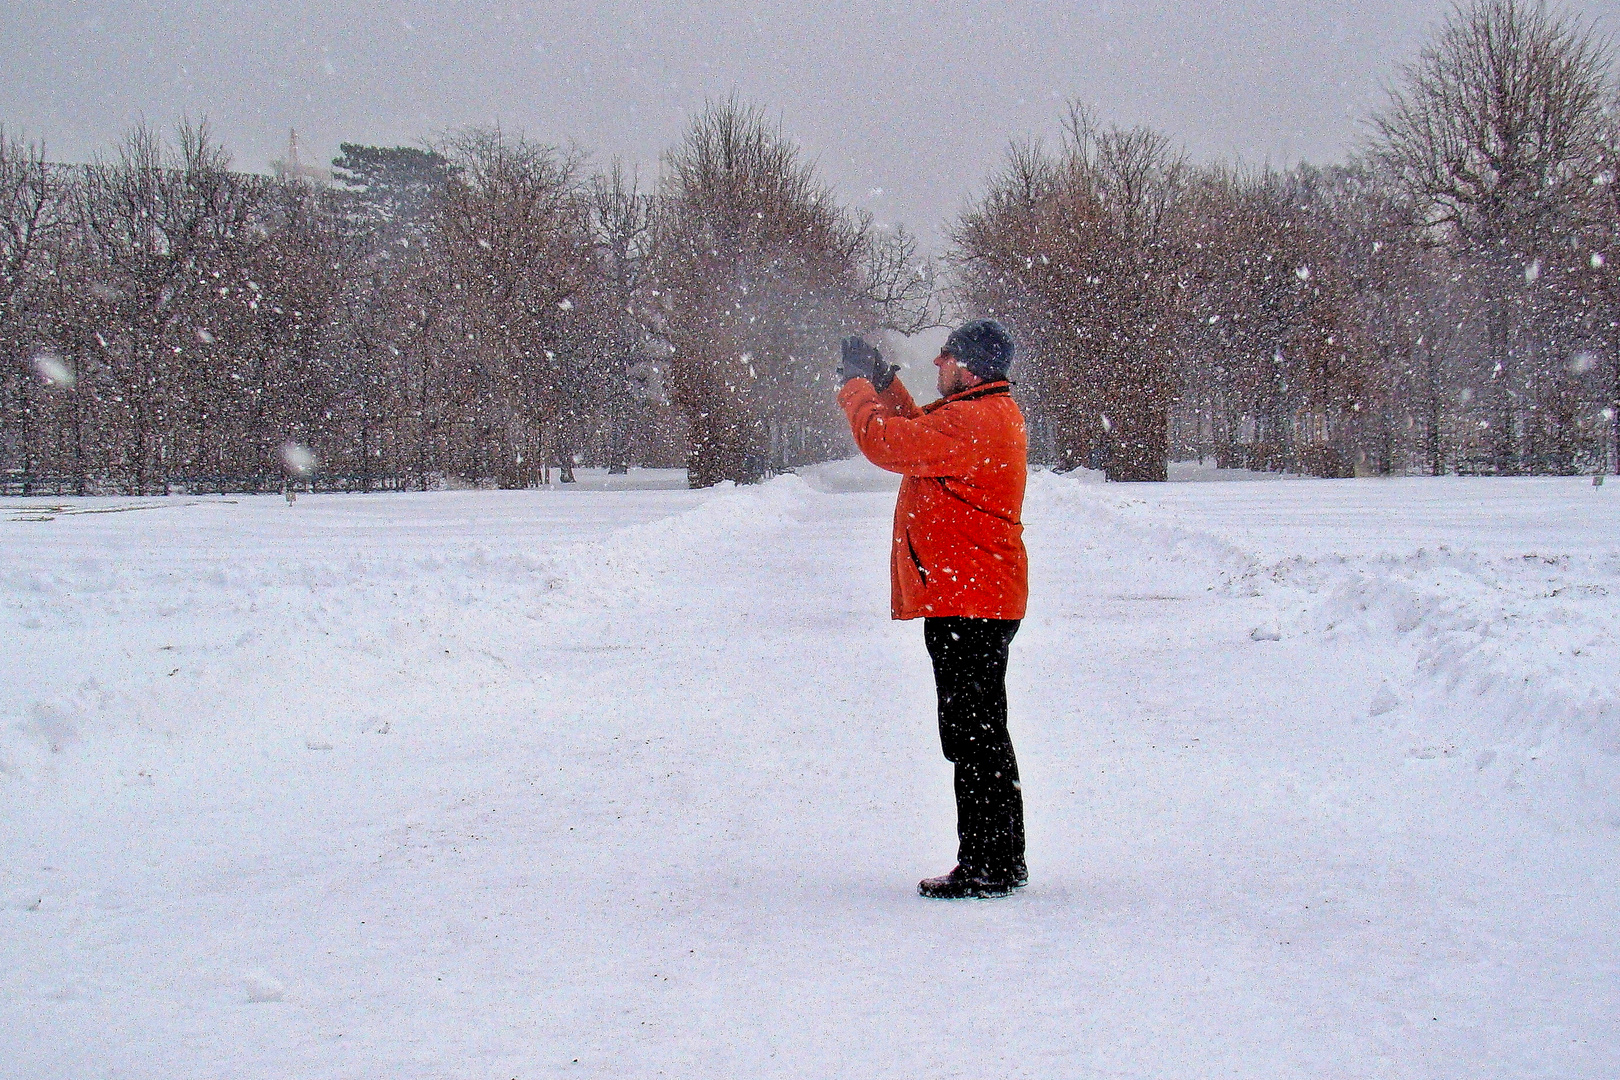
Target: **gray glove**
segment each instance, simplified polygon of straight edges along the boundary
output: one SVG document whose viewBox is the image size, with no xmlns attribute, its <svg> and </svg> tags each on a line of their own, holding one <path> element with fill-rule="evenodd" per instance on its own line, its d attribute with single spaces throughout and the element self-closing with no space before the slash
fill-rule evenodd
<svg viewBox="0 0 1620 1080">
<path fill-rule="evenodd" d="M 892 382 L 899 366 L 887 364 L 883 359 L 880 351 L 856 335 L 842 340 L 842 362 L 837 372 L 846 382 L 855 378 L 867 378 L 878 392 L 885 391 Z"/>
</svg>

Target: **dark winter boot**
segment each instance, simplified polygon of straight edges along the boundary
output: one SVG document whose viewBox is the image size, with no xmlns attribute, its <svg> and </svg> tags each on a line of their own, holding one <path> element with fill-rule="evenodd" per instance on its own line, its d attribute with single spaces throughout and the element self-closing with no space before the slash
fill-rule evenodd
<svg viewBox="0 0 1620 1080">
<path fill-rule="evenodd" d="M 1020 879 L 1010 876 L 987 876 L 965 870 L 959 865 L 946 875 L 922 880 L 918 887 L 919 894 L 927 898 L 938 899 L 990 898 L 1005 896 L 1027 883 L 1027 872 Z"/>
</svg>

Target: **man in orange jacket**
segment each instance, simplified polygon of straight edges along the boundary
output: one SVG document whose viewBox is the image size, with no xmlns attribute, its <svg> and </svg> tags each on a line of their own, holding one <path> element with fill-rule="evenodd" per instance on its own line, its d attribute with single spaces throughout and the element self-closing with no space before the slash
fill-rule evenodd
<svg viewBox="0 0 1620 1080">
<path fill-rule="evenodd" d="M 856 337 L 844 340 L 839 398 L 860 451 L 875 465 L 903 476 L 895 513 L 891 566 L 892 617 L 924 620 L 924 638 L 934 666 L 943 752 L 954 765 L 959 837 L 958 864 L 949 874 L 921 881 L 918 891 L 932 899 L 1002 896 L 1026 883 L 1023 808 L 1016 760 L 1008 731 L 1005 675 L 1010 643 L 1024 615 L 1027 598 L 1027 559 L 1022 540 L 1021 510 L 1026 480 L 1027 440 L 1023 419 L 1010 394 L 1011 337 L 995 319 L 980 319 L 956 328 L 935 360 L 941 399 L 920 409 L 875 348 Z"/>
</svg>

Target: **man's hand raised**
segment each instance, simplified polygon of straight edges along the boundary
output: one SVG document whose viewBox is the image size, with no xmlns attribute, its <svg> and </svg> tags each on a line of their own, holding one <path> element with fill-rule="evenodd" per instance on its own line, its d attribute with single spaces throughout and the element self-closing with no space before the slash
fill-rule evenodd
<svg viewBox="0 0 1620 1080">
<path fill-rule="evenodd" d="M 898 366 L 886 364 L 880 351 L 857 336 L 843 338 L 841 363 L 836 372 L 846 381 L 856 378 L 867 378 L 879 392 L 885 390 L 892 382 Z"/>
</svg>

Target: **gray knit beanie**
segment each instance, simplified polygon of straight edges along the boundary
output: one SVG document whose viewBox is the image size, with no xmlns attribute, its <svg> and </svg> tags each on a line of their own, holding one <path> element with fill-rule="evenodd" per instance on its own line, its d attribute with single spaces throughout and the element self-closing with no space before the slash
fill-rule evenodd
<svg viewBox="0 0 1620 1080">
<path fill-rule="evenodd" d="M 963 324 L 951 333 L 942 351 L 952 356 L 978 378 L 990 381 L 1006 379 L 1013 359 L 1014 343 L 1006 329 L 996 319 L 975 319 Z"/>
</svg>

